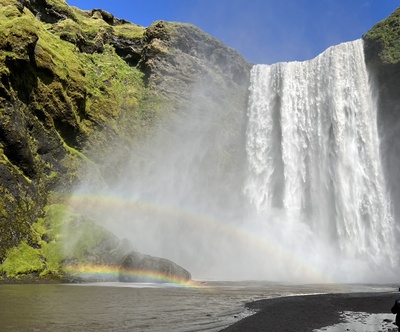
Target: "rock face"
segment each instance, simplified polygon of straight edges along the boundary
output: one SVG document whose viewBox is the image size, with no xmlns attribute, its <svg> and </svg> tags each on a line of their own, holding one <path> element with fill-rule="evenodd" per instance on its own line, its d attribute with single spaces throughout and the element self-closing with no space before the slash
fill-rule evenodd
<svg viewBox="0 0 400 332">
<path fill-rule="evenodd" d="M 105 156 L 117 146 L 122 149 L 127 148 L 143 127 L 150 126 L 158 107 L 147 108 L 145 99 L 150 96 L 144 86 L 141 72 L 132 66 L 139 54 L 144 28 L 114 18 L 102 10 L 85 12 L 66 5 L 65 1 L 32 0 L 28 1 L 2 0 L 0 15 L 0 230 L 0 264 L 4 259 L 7 249 L 16 246 L 24 239 L 31 245 L 35 242 L 31 227 L 43 214 L 51 192 L 57 196 L 67 194 L 82 177 L 93 176 L 94 185 L 102 185 L 105 165 L 101 163 Z M 124 53 L 129 48 L 130 56 L 119 57 L 117 53 Z M 85 167 L 91 171 L 84 174 L 79 170 Z"/>
<path fill-rule="evenodd" d="M 190 100 L 195 86 L 204 83 L 210 86 L 205 97 L 211 101 L 205 105 L 213 107 L 212 103 L 221 105 L 225 103 L 231 105 L 233 109 L 227 112 L 231 114 L 237 109 L 241 111 L 247 108 L 247 92 L 249 84 L 249 72 L 251 67 L 240 55 L 237 51 L 229 48 L 219 41 L 206 34 L 193 25 L 158 21 L 148 28 L 145 33 L 142 59 L 139 64 L 145 73 L 148 83 L 167 96 L 174 99 L 178 105 L 184 105 Z"/>
<path fill-rule="evenodd" d="M 145 255 L 136 252 L 132 252 L 127 254 L 122 261 L 119 277 L 119 281 L 124 282 L 155 282 L 159 283 L 168 282 L 186 282 L 191 280 L 191 275 L 188 271 L 171 261 L 166 259 Z"/>
<path fill-rule="evenodd" d="M 46 205 L 65 203 L 65 198 L 80 181 L 89 179 L 94 188 L 107 186 L 107 181 L 113 181 L 131 148 L 139 140 L 152 134 L 153 128 L 162 126 L 168 117 L 192 111 L 193 99 L 195 95 L 197 111 L 207 110 L 206 116 L 218 109 L 226 109 L 220 122 L 235 122 L 237 130 L 223 134 L 229 145 L 222 161 L 232 169 L 243 166 L 234 160 L 242 143 L 250 65 L 236 52 L 192 25 L 162 22 L 156 22 L 147 29 L 120 19 L 101 9 L 84 11 L 68 6 L 64 0 L 0 0 L 0 264 L 6 259 L 8 249 L 17 247 L 24 242 L 39 251 L 37 235 L 31 228 L 45 215 Z M 235 172 L 219 172 L 216 176 L 229 180 Z M 117 150 L 121 153 L 111 161 L 105 162 L 109 153 Z M 45 267 L 48 263 L 42 254 L 38 254 Z M 214 156 L 214 163 L 221 163 L 220 157 Z"/>
<path fill-rule="evenodd" d="M 229 211 L 231 206 L 235 206 L 240 199 L 244 179 L 242 178 L 245 158 L 246 114 L 251 65 L 246 62 L 240 54 L 214 38 L 206 34 L 193 25 L 158 21 L 147 29 L 145 34 L 142 58 L 138 65 L 144 72 L 147 86 L 152 88 L 170 102 L 172 111 L 168 114 L 175 117 L 185 126 L 189 126 L 184 121 L 209 121 L 208 128 L 219 127 L 220 129 L 217 135 L 211 129 L 208 138 L 200 137 L 204 129 L 198 135 L 201 145 L 218 147 L 218 149 L 206 151 L 200 160 L 198 167 L 204 170 L 211 170 L 199 175 L 196 180 L 198 186 L 212 182 L 215 186 L 208 188 L 209 192 L 216 193 L 215 197 L 224 197 L 216 203 L 221 210 Z M 168 129 L 168 118 L 161 118 L 157 125 Z M 217 186 L 222 183 L 226 184 L 225 189 Z M 231 193 L 237 193 L 236 197 Z"/>
<path fill-rule="evenodd" d="M 399 169 L 400 161 L 400 96 L 399 92 L 400 80 L 400 8 L 386 19 L 378 23 L 367 33 L 363 36 L 365 48 L 365 54 L 366 62 L 373 79 L 378 99 L 378 129 L 381 140 L 380 148 L 384 166 L 384 172 L 389 191 L 390 191 L 392 202 L 398 202 L 400 198 L 400 173 Z M 396 221 L 400 218 L 400 204 L 393 204 Z"/>
</svg>

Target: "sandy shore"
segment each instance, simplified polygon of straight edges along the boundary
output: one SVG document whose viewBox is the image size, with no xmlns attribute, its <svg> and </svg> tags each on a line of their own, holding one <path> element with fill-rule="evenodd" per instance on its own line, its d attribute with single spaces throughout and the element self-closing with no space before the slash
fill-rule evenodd
<svg viewBox="0 0 400 332">
<path fill-rule="evenodd" d="M 326 331 L 361 331 L 365 332 L 392 331 L 397 331 L 397 327 L 393 323 L 395 317 L 390 310 L 396 299 L 400 298 L 400 292 L 392 292 L 390 293 L 365 293 L 331 294 L 300 296 L 296 296 L 257 301 L 247 305 L 248 308 L 257 310 L 257 313 L 238 322 L 222 331 L 229 332 L 237 331 L 244 332 L 264 331 L 277 332 L 306 332 L 331 326 L 330 330 L 324 329 Z M 343 312 L 353 312 L 347 313 L 347 317 L 352 316 L 357 317 L 359 312 L 366 313 L 361 320 L 362 328 L 349 324 L 346 326 L 342 325 L 335 328 L 331 327 L 344 322 Z M 366 317 L 371 316 L 379 318 L 379 327 L 372 326 Z M 372 314 L 387 314 L 385 315 L 374 315 Z"/>
</svg>

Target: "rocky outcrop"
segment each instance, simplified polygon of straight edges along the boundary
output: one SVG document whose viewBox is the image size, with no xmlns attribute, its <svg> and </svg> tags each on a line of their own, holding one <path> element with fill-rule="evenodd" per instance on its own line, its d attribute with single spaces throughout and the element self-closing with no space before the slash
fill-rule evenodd
<svg viewBox="0 0 400 332">
<path fill-rule="evenodd" d="M 229 178 L 238 172 L 228 170 L 243 167 L 235 159 L 243 144 L 244 122 L 250 65 L 236 52 L 192 25 L 158 21 L 147 29 L 120 19 L 101 9 L 84 11 L 68 6 L 64 0 L 0 0 L 0 250 L 0 264 L 4 263 L 10 248 L 31 246 L 42 270 L 37 273 L 57 270 L 45 268 L 53 257 L 44 248 L 58 237 L 44 236 L 38 240 L 38 232 L 33 230 L 46 217 L 46 206 L 66 202 L 66 198 L 76 184 L 83 180 L 96 188 L 106 186 L 118 173 L 132 146 L 144 137 L 150 136 L 154 127 L 161 128 L 170 116 L 181 115 L 190 112 L 204 112 L 205 118 L 218 109 L 226 110 L 219 122 L 234 122 L 233 131 L 223 133 L 225 140 L 230 143 L 222 155 L 211 157 L 210 170 L 214 165 L 225 164 L 227 172 L 217 171 L 216 176 L 231 182 Z M 83 260 L 90 261 L 91 253 L 98 249 L 95 245 L 84 255 Z M 121 151 L 111 160 L 105 161 L 110 152 Z M 235 179 L 238 190 L 240 179 Z M 50 223 L 46 232 L 52 232 Z"/>
<path fill-rule="evenodd" d="M 144 72 L 147 86 L 156 91 L 169 100 L 172 111 L 167 114 L 183 126 L 190 122 L 200 122 L 208 121 L 210 130 L 210 136 L 200 137 L 204 132 L 199 133 L 199 140 L 204 147 L 211 146 L 219 148 L 205 151 L 203 156 L 199 159 L 199 168 L 210 171 L 201 173 L 195 180 L 198 186 L 208 183 L 213 183 L 215 187 L 211 185 L 207 191 L 215 193 L 215 197 L 224 198 L 215 203 L 218 208 L 227 211 L 239 201 L 243 180 L 240 175 L 245 175 L 243 161 L 245 160 L 246 114 L 250 73 L 251 67 L 237 51 L 227 47 L 223 43 L 208 35 L 195 26 L 187 24 L 158 21 L 146 29 L 142 58 L 138 65 Z M 168 119 L 162 118 L 158 122 L 158 126 L 170 131 L 177 131 L 172 127 L 168 127 Z M 216 134 L 211 129 L 217 126 L 222 129 Z M 226 184 L 224 188 L 217 185 L 222 183 Z"/>
<path fill-rule="evenodd" d="M 132 252 L 123 257 L 119 275 L 119 281 L 124 282 L 154 282 L 158 283 L 173 282 L 186 282 L 191 280 L 191 274 L 183 268 L 170 260 L 141 254 L 136 252 Z"/>
<path fill-rule="evenodd" d="M 400 95 L 399 93 L 400 81 L 400 8 L 386 19 L 378 23 L 367 33 L 363 37 L 365 49 L 365 59 L 371 75 L 378 100 L 378 128 L 381 141 L 380 147 L 383 160 L 384 170 L 387 185 L 391 195 L 392 202 L 398 202 L 400 199 L 400 173 L 399 169 L 400 161 Z M 400 205 L 395 203 L 393 205 L 396 220 L 400 219 Z"/>
<path fill-rule="evenodd" d="M 132 250 L 132 245 L 127 239 L 121 240 L 109 231 L 82 215 L 78 214 L 68 206 L 63 204 L 55 204 L 46 207 L 44 216 L 31 226 L 31 239 L 29 244 L 25 238 L 16 246 L 8 250 L 6 258 L 0 266 L 0 274 L 17 278 L 26 275 L 45 277 L 51 275 L 57 278 L 62 278 L 66 271 L 70 277 L 80 277 L 80 269 L 87 267 L 96 272 L 107 266 L 112 267 L 118 266 L 125 255 Z M 114 281 L 118 279 L 114 276 Z"/>
<path fill-rule="evenodd" d="M 84 11 L 70 7 L 63 1 L 32 0 L 28 1 L 2 0 L 0 16 L 0 236 L 0 264 L 4 259 L 7 249 L 18 245 L 23 238 L 30 244 L 34 243 L 31 227 L 43 214 L 51 192 L 56 192 L 56 196 L 67 194 L 82 177 L 92 176 L 94 185 L 101 186 L 107 166 L 115 170 L 115 165 L 105 166 L 102 162 L 107 154 L 117 146 L 126 150 L 144 128 L 151 126 L 158 105 L 149 109 L 147 101 L 152 93 L 145 89 L 140 71 L 131 65 L 137 63 L 144 28 L 115 18 L 103 10 Z M 81 168 L 91 170 L 82 174 Z"/>
<path fill-rule="evenodd" d="M 241 111 L 247 107 L 247 92 L 249 85 L 249 78 L 250 66 L 237 51 L 229 48 L 219 41 L 206 34 L 193 25 L 187 24 L 157 21 L 146 30 L 142 58 L 140 65 L 146 75 L 148 83 L 167 96 L 173 99 L 180 105 L 187 103 L 192 96 L 194 88 L 201 83 L 206 84 L 209 88 L 206 95 L 208 102 L 205 106 L 218 107 L 212 104 L 229 104 L 233 108 L 228 112 L 231 116 L 237 107 Z"/>
</svg>

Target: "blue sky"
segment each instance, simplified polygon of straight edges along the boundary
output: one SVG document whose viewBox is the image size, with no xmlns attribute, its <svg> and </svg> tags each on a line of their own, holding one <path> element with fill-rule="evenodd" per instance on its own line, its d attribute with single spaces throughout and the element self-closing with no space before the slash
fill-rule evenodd
<svg viewBox="0 0 400 332">
<path fill-rule="evenodd" d="M 375 24 L 390 15 L 400 4 L 400 0 L 66 0 L 68 4 L 83 9 L 101 8 L 110 12 L 115 16 L 146 27 L 157 20 L 173 21 L 191 23 L 240 52 L 250 63 L 262 63 L 269 64 L 281 61 L 300 61 L 309 59 L 314 57 L 330 46 L 343 42 L 358 39 Z"/>
</svg>

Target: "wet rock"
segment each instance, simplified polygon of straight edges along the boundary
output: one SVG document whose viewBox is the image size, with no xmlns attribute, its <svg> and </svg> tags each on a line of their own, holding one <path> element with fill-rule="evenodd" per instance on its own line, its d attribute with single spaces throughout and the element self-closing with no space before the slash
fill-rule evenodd
<svg viewBox="0 0 400 332">
<path fill-rule="evenodd" d="M 107 23 L 111 25 L 115 24 L 114 23 L 114 16 L 110 13 L 104 10 L 100 9 L 93 9 L 91 12 L 91 14 L 92 18 L 97 19 L 101 18 L 102 19 Z"/>
<path fill-rule="evenodd" d="M 235 114 L 238 108 L 241 111 L 246 108 L 251 65 L 236 51 L 228 47 L 221 42 L 192 25 L 187 24 L 158 21 L 146 29 L 142 59 L 139 65 L 146 74 L 150 84 L 154 84 L 155 88 L 167 96 L 174 98 L 180 103 L 190 100 L 194 90 L 197 86 L 202 84 L 211 85 L 215 91 L 207 99 L 212 101 L 214 94 L 219 96 L 218 106 L 231 106 L 226 109 Z M 205 107 L 216 107 L 216 104 L 207 103 Z"/>
<path fill-rule="evenodd" d="M 218 209 L 230 210 L 229 206 L 235 206 L 242 197 L 231 193 L 240 193 L 244 179 L 236 174 L 245 174 L 242 170 L 246 167 L 243 163 L 245 150 L 243 137 L 246 137 L 246 113 L 250 80 L 250 71 L 252 66 L 235 50 L 226 46 L 220 41 L 207 34 L 195 26 L 188 24 L 159 21 L 147 28 L 143 42 L 142 58 L 138 65 L 145 74 L 146 84 L 170 101 L 171 113 L 178 118 L 204 119 L 210 122 L 210 127 L 216 123 L 222 128 L 226 128 L 216 137 L 209 135 L 210 141 L 205 140 L 201 143 L 205 145 L 211 144 L 220 147 L 220 151 L 203 156 L 204 163 L 200 168 L 212 170 L 209 175 L 199 176 L 197 180 L 199 184 L 209 182 L 213 176 L 213 183 L 230 183 L 217 196 L 225 198 L 218 202 Z M 160 126 L 168 126 L 168 119 L 166 119 Z M 222 190 L 216 186 L 208 190 Z"/>
<path fill-rule="evenodd" d="M 139 62 L 141 58 L 141 54 L 143 46 L 141 39 L 127 39 L 119 36 L 112 35 L 110 38 L 109 43 L 114 47 L 117 54 L 125 61 L 132 66 L 136 66 Z"/>
<path fill-rule="evenodd" d="M 185 282 L 191 280 L 191 274 L 186 270 L 175 263 L 167 259 L 142 254 L 135 252 L 131 252 L 123 258 L 120 270 L 119 281 L 124 282 L 155 282 L 159 283 L 168 282 Z"/>
<path fill-rule="evenodd" d="M 47 23 L 55 23 L 68 18 L 72 18 L 73 14 L 69 10 L 55 5 L 45 0 L 25 0 L 19 2 L 21 7 L 25 6 L 35 15 L 37 19 Z"/>
<path fill-rule="evenodd" d="M 400 162 L 400 100 L 399 90 L 400 80 L 400 48 L 399 44 L 400 24 L 400 8 L 386 19 L 378 23 L 367 33 L 363 35 L 365 55 L 365 60 L 371 76 L 371 80 L 377 97 L 378 112 L 377 116 L 379 136 L 381 140 L 380 147 L 386 181 L 391 195 L 391 200 L 394 202 L 400 199 L 400 174 L 398 171 L 398 166 Z M 394 204 L 393 208 L 396 220 L 400 215 L 400 205 Z"/>
</svg>

